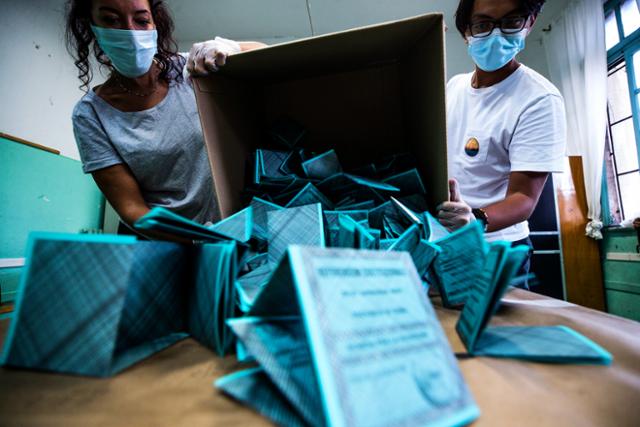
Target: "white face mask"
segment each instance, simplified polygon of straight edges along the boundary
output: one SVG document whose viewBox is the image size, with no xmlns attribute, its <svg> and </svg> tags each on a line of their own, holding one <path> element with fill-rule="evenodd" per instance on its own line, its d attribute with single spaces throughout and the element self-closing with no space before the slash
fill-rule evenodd
<svg viewBox="0 0 640 427">
<path fill-rule="evenodd" d="M 157 30 L 123 30 L 98 27 L 91 25 L 92 30 L 100 47 L 109 58 L 112 64 L 119 73 L 127 77 L 132 78 L 138 77 L 146 73 L 150 68 L 154 57 L 157 52 Z"/>
</svg>

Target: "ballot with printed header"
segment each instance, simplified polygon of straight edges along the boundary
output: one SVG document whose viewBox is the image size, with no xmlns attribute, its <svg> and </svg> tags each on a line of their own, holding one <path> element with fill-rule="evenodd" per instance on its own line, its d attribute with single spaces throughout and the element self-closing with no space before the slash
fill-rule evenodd
<svg viewBox="0 0 640 427">
<path fill-rule="evenodd" d="M 255 300 L 247 316 L 227 321 L 238 338 L 264 371 L 249 371 L 220 379 L 216 383 L 217 387 L 268 416 L 272 412 L 257 395 L 252 402 L 238 390 L 252 390 L 237 383 L 271 382 L 261 387 L 277 388 L 279 397 L 290 404 L 278 403 L 278 408 L 292 408 L 295 416 L 313 426 L 404 425 L 452 426 L 465 424 L 478 417 L 479 411 L 466 385 L 431 304 L 427 298 L 410 254 L 405 252 L 356 250 L 350 249 L 294 246 L 289 247 L 270 280 Z M 287 415 L 277 411 L 279 417 Z"/>
</svg>

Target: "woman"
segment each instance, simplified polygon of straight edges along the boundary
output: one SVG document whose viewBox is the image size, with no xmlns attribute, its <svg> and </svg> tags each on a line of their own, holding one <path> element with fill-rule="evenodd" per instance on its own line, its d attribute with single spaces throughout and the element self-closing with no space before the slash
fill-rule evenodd
<svg viewBox="0 0 640 427">
<path fill-rule="evenodd" d="M 212 178 L 190 77 L 182 71 L 185 67 L 189 73 L 203 75 L 224 65 L 227 55 L 264 46 L 254 42 L 236 42 L 219 38 L 194 45 L 187 60 L 177 53 L 177 46 L 172 37 L 173 23 L 165 4 L 160 0 L 72 0 L 68 2 L 67 23 L 67 39 L 69 51 L 74 57 L 80 80 L 87 93 L 75 106 L 72 117 L 74 133 L 85 173 L 91 173 L 96 183 L 124 222 L 129 226 L 155 206 L 161 206 L 201 223 L 218 220 Z M 109 69 L 110 75 L 104 84 L 89 89 L 92 73 L 90 61 L 91 52 L 96 61 Z"/>
<path fill-rule="evenodd" d="M 453 77 L 447 85 L 448 156 L 449 172 L 454 179 L 450 181 L 450 201 L 442 203 L 438 209 L 438 216 L 441 223 L 450 229 L 457 229 L 476 219 L 482 222 L 488 241 L 503 240 L 531 246 L 527 221 L 535 208 L 549 173 L 563 171 L 566 131 L 564 103 L 560 92 L 544 77 L 517 61 L 515 57 L 524 47 L 526 37 L 546 0 L 461 0 L 456 13 L 456 26 L 467 44 L 469 53 L 476 65 L 474 72 Z M 528 273 L 528 259 L 520 273 Z"/>
</svg>

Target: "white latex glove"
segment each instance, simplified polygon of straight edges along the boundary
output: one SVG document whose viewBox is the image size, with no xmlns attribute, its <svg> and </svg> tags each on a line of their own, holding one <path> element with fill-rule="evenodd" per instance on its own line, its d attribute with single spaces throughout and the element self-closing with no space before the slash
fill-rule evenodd
<svg viewBox="0 0 640 427">
<path fill-rule="evenodd" d="M 437 207 L 437 217 L 440 223 L 449 230 L 452 231 L 462 227 L 475 220 L 475 217 L 472 213 L 472 208 L 467 204 L 461 198 L 457 181 L 454 179 L 449 179 L 449 186 L 450 200 L 442 203 Z"/>
<path fill-rule="evenodd" d="M 206 75 L 210 72 L 218 71 L 219 67 L 224 65 L 228 56 L 235 53 L 241 52 L 241 47 L 239 43 L 235 41 L 219 37 L 215 37 L 215 39 L 194 44 L 191 49 L 187 61 L 187 71 L 193 75 Z"/>
</svg>

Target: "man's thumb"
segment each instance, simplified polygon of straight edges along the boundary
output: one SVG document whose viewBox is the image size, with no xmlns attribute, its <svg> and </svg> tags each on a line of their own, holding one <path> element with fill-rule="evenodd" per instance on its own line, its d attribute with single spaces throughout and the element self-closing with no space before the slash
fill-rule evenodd
<svg viewBox="0 0 640 427">
<path fill-rule="evenodd" d="M 450 179 L 449 182 L 449 187 L 450 201 L 453 202 L 460 202 L 461 198 L 457 181 L 454 179 Z"/>
</svg>

